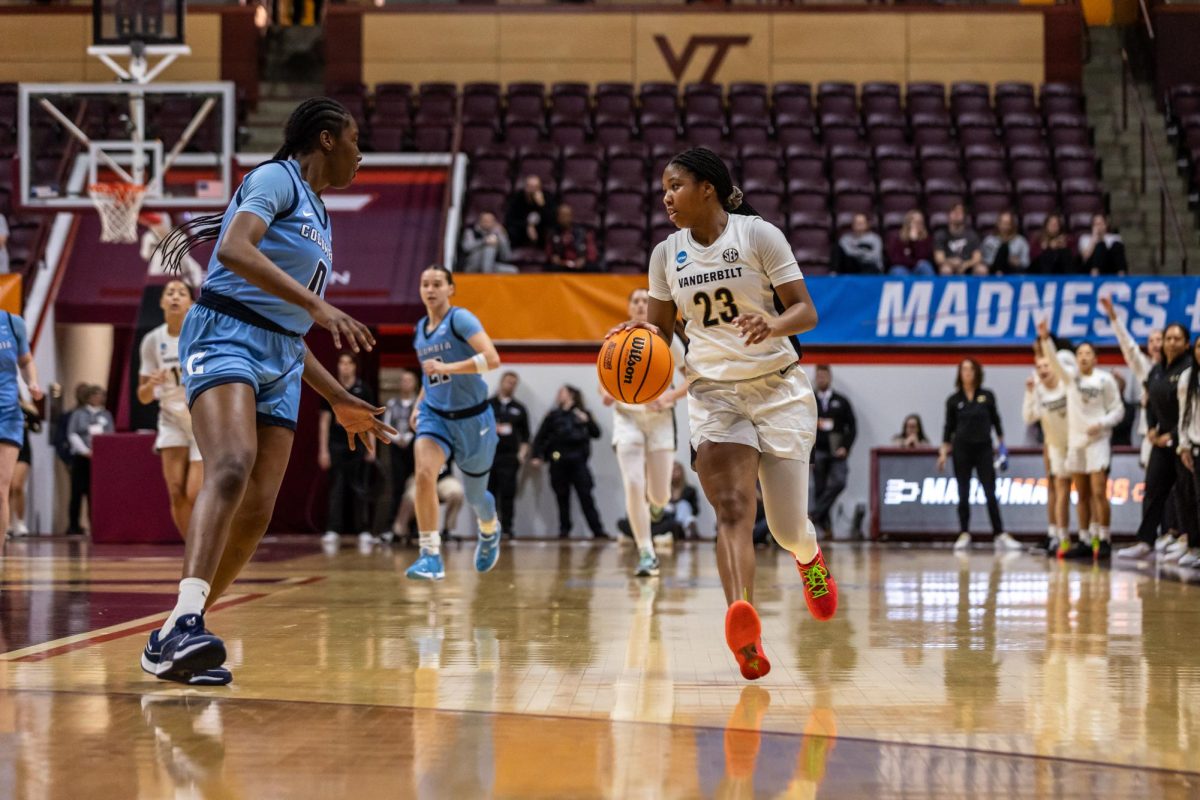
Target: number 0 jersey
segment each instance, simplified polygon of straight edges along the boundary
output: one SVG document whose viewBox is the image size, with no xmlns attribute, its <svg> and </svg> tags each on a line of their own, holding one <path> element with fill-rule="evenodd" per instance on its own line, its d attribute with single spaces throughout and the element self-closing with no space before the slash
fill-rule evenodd
<svg viewBox="0 0 1200 800">
<path fill-rule="evenodd" d="M 290 160 L 265 162 L 246 175 L 223 217 L 218 242 L 223 238 L 230 223 L 238 212 L 249 212 L 261 218 L 268 226 L 258 249 L 276 265 L 301 284 L 322 297 L 333 265 L 331 229 L 327 209 L 300 174 L 298 161 Z M 304 309 L 287 302 L 253 285 L 221 264 L 214 249 L 203 288 L 236 300 L 288 331 L 302 335 L 312 326 L 312 319 Z"/>
<path fill-rule="evenodd" d="M 731 214 L 723 233 L 707 248 L 696 243 L 687 229 L 675 232 L 655 248 L 649 263 L 649 295 L 655 299 L 674 302 L 681 313 L 689 341 L 685 361 L 689 379 L 699 378 L 716 381 L 747 380 L 783 369 L 797 361 L 798 355 L 789 338 L 772 338 L 748 347 L 733 321 L 738 315 L 757 314 L 767 318 L 777 317 L 774 287 L 804 278 L 783 232 L 759 217 Z"/>
</svg>

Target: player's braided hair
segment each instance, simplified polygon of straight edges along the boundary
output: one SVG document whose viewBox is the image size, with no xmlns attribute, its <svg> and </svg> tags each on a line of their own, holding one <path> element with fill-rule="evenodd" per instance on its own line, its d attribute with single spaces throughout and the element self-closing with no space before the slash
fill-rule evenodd
<svg viewBox="0 0 1200 800">
<path fill-rule="evenodd" d="M 323 97 L 314 97 L 301 102 L 293 111 L 284 127 L 284 143 L 274 155 L 276 161 L 311 152 L 318 147 L 320 134 L 326 130 L 338 137 L 351 119 L 350 113 L 337 101 Z M 167 274 L 180 274 L 183 259 L 192 249 L 201 244 L 218 238 L 225 212 L 195 217 L 175 227 L 157 245 L 156 252 L 161 253 L 163 269 Z"/>
<path fill-rule="evenodd" d="M 726 164 L 717 154 L 707 148 L 697 147 L 679 153 L 669 163 L 687 171 L 699 181 L 705 181 L 712 184 L 724 209 L 730 213 L 752 216 L 759 215 L 744 199 L 741 189 L 733 184 L 732 176 Z"/>
</svg>

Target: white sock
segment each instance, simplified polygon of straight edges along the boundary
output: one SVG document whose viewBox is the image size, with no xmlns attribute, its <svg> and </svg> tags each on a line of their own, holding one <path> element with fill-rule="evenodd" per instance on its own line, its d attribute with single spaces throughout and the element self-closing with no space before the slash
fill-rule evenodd
<svg viewBox="0 0 1200 800">
<path fill-rule="evenodd" d="M 498 518 L 493 518 L 492 520 L 488 521 L 479 520 L 478 524 L 480 531 L 484 536 L 489 537 L 495 535 L 498 529 Z"/>
<path fill-rule="evenodd" d="M 180 617 L 189 614 L 202 614 L 211 588 L 208 582 L 198 578 L 185 578 L 180 581 L 178 598 L 176 606 L 167 619 L 160 631 L 160 638 L 168 635 Z"/>
<path fill-rule="evenodd" d="M 1099 539 L 1104 542 L 1108 542 L 1110 539 L 1110 531 L 1109 527 L 1105 526 L 1098 526 L 1098 531 Z"/>
<path fill-rule="evenodd" d="M 422 552 L 431 555 L 440 555 L 441 536 L 439 531 L 426 532 L 422 530 L 419 534 L 419 543 Z"/>
</svg>

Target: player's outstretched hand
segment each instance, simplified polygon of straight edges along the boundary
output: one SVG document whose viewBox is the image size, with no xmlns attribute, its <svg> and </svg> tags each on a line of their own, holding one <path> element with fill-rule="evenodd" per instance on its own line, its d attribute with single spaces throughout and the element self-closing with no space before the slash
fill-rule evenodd
<svg viewBox="0 0 1200 800">
<path fill-rule="evenodd" d="M 758 314 L 746 314 L 736 317 L 732 323 L 737 327 L 744 340 L 745 345 L 750 346 L 763 342 L 772 335 L 772 329 L 766 318 Z"/>
<path fill-rule="evenodd" d="M 367 326 L 323 300 L 319 300 L 312 314 L 314 322 L 331 332 L 335 346 L 341 350 L 343 338 L 355 354 L 364 349 L 371 352 L 376 341 Z"/>
<path fill-rule="evenodd" d="M 339 424 L 346 430 L 349 446 L 352 452 L 356 449 L 356 440 L 360 440 L 370 454 L 375 453 L 375 442 L 377 438 L 389 443 L 399 435 L 398 431 L 379 418 L 387 409 L 369 404 L 347 392 L 344 397 L 331 404 L 333 412 Z"/>
<path fill-rule="evenodd" d="M 1107 295 L 1104 295 L 1099 298 L 1099 304 L 1102 309 L 1110 320 L 1114 320 L 1117 318 L 1111 296 Z"/>
<path fill-rule="evenodd" d="M 629 329 L 641 329 L 649 331 L 656 335 L 661 337 L 662 333 L 658 327 L 648 322 L 641 322 L 632 320 L 628 320 L 615 326 L 607 332 L 604 338 L 606 340 L 617 334 Z"/>
</svg>

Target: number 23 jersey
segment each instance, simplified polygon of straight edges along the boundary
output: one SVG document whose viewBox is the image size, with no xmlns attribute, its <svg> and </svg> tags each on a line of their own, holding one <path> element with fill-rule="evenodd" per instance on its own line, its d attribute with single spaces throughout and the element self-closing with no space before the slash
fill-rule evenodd
<svg viewBox="0 0 1200 800">
<path fill-rule="evenodd" d="M 687 229 L 676 231 L 654 249 L 649 266 L 649 295 L 659 301 L 673 301 L 681 313 L 689 343 L 685 361 L 688 378 L 718 381 L 748 380 L 786 368 L 797 361 L 798 355 L 788 337 L 773 337 L 748 347 L 733 321 L 738 315 L 757 314 L 769 319 L 777 317 L 774 288 L 804 277 L 783 233 L 759 217 L 730 214 L 724 232 L 707 248 L 696 243 Z"/>
</svg>

